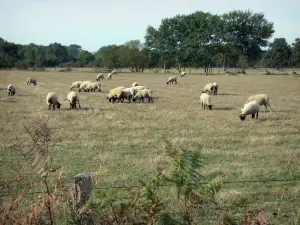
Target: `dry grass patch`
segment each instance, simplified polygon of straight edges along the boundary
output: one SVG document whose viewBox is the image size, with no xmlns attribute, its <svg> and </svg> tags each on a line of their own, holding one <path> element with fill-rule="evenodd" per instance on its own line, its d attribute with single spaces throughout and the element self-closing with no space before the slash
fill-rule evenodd
<svg viewBox="0 0 300 225">
<path fill-rule="evenodd" d="M 300 79 L 290 76 L 265 76 L 250 74 L 246 76 L 228 76 L 224 75 L 204 76 L 189 75 L 179 79 L 178 85 L 165 85 L 169 74 L 137 74 L 123 73 L 113 76 L 112 80 L 101 81 L 103 93 L 79 93 L 82 109 L 70 111 L 67 96 L 71 82 L 78 80 L 96 80 L 96 73 L 68 72 L 63 73 L 45 72 L 1 71 L 0 78 L 0 88 L 5 88 L 10 83 L 14 84 L 17 90 L 16 96 L 8 97 L 5 91 L 0 91 L 1 123 L 0 147 L 1 173 L 4 179 L 13 179 L 12 168 L 18 168 L 20 158 L 17 153 L 9 150 L 16 138 L 23 139 L 22 123 L 38 114 L 45 114 L 54 118 L 53 123 L 61 139 L 61 148 L 55 155 L 56 161 L 62 165 L 66 160 L 66 179 L 71 182 L 76 173 L 98 170 L 100 163 L 105 171 L 98 185 L 136 185 L 140 179 L 147 180 L 156 168 L 167 169 L 167 161 L 162 149 L 163 140 L 167 138 L 183 148 L 194 143 L 200 144 L 206 157 L 204 175 L 209 178 L 219 175 L 226 175 L 228 181 L 282 179 L 299 179 L 300 169 L 300 106 Z M 295 197 L 299 196 L 299 181 L 283 183 L 235 184 L 225 185 L 220 197 L 222 204 L 233 207 L 232 211 L 239 210 L 242 205 L 265 209 L 278 214 L 273 219 L 274 224 L 279 224 L 283 221 L 293 222 L 297 216 L 295 213 L 300 206 Z M 119 86 L 129 87 L 135 81 L 152 89 L 154 93 L 154 103 L 127 103 L 111 104 L 105 99 L 109 89 Z M 274 113 L 265 112 L 262 106 L 258 121 L 253 121 L 249 116 L 243 123 L 239 119 L 240 108 L 249 96 L 262 93 L 269 94 Z M 212 96 L 213 111 L 203 111 L 199 103 L 201 91 L 205 84 L 215 80 L 219 85 L 219 96 Z M 48 111 L 45 99 L 48 92 L 56 92 L 62 105 L 62 110 Z M 26 86 L 27 77 L 37 78 L 38 86 Z M 287 190 L 283 195 L 277 194 L 283 187 Z M 282 212 L 277 212 L 279 201 Z M 209 219 L 216 214 L 212 210 Z M 164 195 L 169 195 L 167 190 Z M 30 175 L 26 179 L 31 180 Z"/>
</svg>

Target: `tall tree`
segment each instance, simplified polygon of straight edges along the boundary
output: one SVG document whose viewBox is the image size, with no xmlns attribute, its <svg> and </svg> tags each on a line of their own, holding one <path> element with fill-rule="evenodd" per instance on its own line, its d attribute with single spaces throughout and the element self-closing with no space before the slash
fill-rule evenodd
<svg viewBox="0 0 300 225">
<path fill-rule="evenodd" d="M 300 38 L 296 38 L 294 43 L 292 43 L 292 50 L 291 59 L 291 63 L 293 66 L 300 67 Z"/>
<path fill-rule="evenodd" d="M 114 45 L 107 45 L 109 46 L 104 46 L 100 48 L 96 54 L 96 60 L 98 63 L 102 61 L 103 65 L 109 69 L 112 69 L 117 68 L 120 66 L 120 62 L 118 52 L 120 46 Z"/>
<path fill-rule="evenodd" d="M 245 56 L 249 62 L 254 62 L 260 58 L 262 53 L 261 47 L 266 47 L 268 43 L 268 39 L 271 37 L 274 32 L 273 23 L 267 21 L 263 13 L 254 13 L 248 10 L 246 11 L 232 11 L 228 13 L 221 15 L 224 23 L 224 36 L 223 38 L 224 42 L 233 44 L 240 54 Z"/>
<path fill-rule="evenodd" d="M 285 38 L 275 38 L 273 42 L 269 44 L 269 48 L 267 52 L 265 53 L 264 58 L 265 65 L 266 67 L 270 67 L 277 68 L 277 69 L 289 66 L 290 62 L 291 51 L 291 47 L 287 43 Z"/>
</svg>

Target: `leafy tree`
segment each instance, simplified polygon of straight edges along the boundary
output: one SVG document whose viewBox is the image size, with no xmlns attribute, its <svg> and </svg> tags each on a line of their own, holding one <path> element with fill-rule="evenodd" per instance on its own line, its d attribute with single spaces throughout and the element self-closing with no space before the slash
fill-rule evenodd
<svg viewBox="0 0 300 225">
<path fill-rule="evenodd" d="M 107 45 L 109 46 L 104 46 L 100 48 L 96 54 L 96 59 L 97 63 L 102 62 L 104 66 L 110 69 L 117 68 L 120 66 L 120 62 L 118 52 L 120 46 L 114 45 Z"/>
<path fill-rule="evenodd" d="M 224 32 L 223 41 L 226 43 L 230 43 L 235 46 L 239 54 L 243 55 L 247 57 L 248 61 L 254 61 L 260 58 L 262 53 L 261 48 L 267 46 L 268 40 L 274 32 L 273 23 L 267 21 L 262 13 L 254 13 L 248 10 L 246 11 L 239 11 L 232 11 L 228 13 L 222 15 L 222 19 L 224 24 Z"/>
<path fill-rule="evenodd" d="M 81 67 L 85 67 L 90 63 L 95 60 L 95 56 L 91 53 L 85 50 L 81 50 L 78 54 L 77 59 L 77 66 Z"/>
<path fill-rule="evenodd" d="M 72 44 L 70 45 L 69 45 L 67 49 L 68 53 L 68 59 L 71 60 L 76 60 L 78 54 L 82 48 L 80 45 Z"/>
<path fill-rule="evenodd" d="M 269 44 L 269 48 L 267 52 L 265 53 L 264 58 L 265 65 L 266 67 L 270 67 L 277 68 L 277 69 L 289 66 L 291 53 L 291 48 L 287 43 L 285 38 L 275 38 L 273 42 Z"/>
<path fill-rule="evenodd" d="M 294 43 L 292 43 L 291 56 L 291 63 L 293 66 L 300 67 L 300 38 L 296 38 Z"/>
</svg>

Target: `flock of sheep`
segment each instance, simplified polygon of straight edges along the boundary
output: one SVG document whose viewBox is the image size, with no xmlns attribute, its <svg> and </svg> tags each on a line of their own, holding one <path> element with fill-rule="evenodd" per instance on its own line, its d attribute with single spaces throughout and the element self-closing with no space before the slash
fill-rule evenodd
<svg viewBox="0 0 300 225">
<path fill-rule="evenodd" d="M 117 87 L 110 90 L 107 96 L 108 102 L 123 102 L 126 98 L 130 104 L 132 98 L 133 103 L 138 100 L 144 102 L 144 99 L 147 98 L 149 102 L 153 102 L 153 91 L 145 86 L 140 86 L 137 82 L 133 82 L 132 87 Z M 66 96 L 70 104 L 70 109 L 75 109 L 77 104 L 79 108 L 81 108 L 78 94 L 72 89 L 76 88 L 79 92 L 83 91 L 85 92 L 96 91 L 101 92 L 101 85 L 99 81 L 105 79 L 104 74 L 98 74 L 96 77 L 96 82 L 86 81 L 76 81 L 71 84 L 70 88 L 71 92 Z M 252 118 L 258 118 L 259 108 L 261 105 L 265 105 L 265 112 L 268 106 L 272 113 L 272 109 L 270 105 L 270 99 L 268 95 L 264 94 L 257 94 L 259 95 L 250 96 L 244 105 L 241 109 L 240 118 L 243 122 L 245 120 L 247 115 L 252 115 Z M 216 82 L 205 84 L 205 86 L 200 97 L 200 102 L 204 110 L 207 109 L 211 110 L 213 105 L 212 106 L 211 95 L 218 95 L 218 86 Z M 52 107 L 54 111 L 56 108 L 60 108 L 61 105 L 56 94 L 51 92 L 46 95 L 46 101 L 49 111 Z M 9 84 L 7 88 L 8 93 L 9 97 L 15 95 L 16 90 L 13 84 Z M 178 80 L 178 76 L 173 76 L 168 78 L 166 84 L 177 84 Z M 32 78 L 27 78 L 27 85 L 33 84 L 35 87 L 37 84 L 37 80 Z M 111 79 L 113 74 L 117 75 L 117 71 L 115 70 L 107 75 L 107 80 Z M 185 71 L 180 73 L 180 77 L 185 77 Z"/>
<path fill-rule="evenodd" d="M 256 94 L 258 95 L 251 96 L 248 98 L 246 102 L 241 109 L 241 112 L 239 116 L 242 121 L 244 121 L 245 120 L 247 115 L 252 115 L 252 119 L 256 118 L 257 120 L 258 118 L 259 108 L 262 104 L 263 105 L 265 106 L 265 110 L 266 112 L 268 106 L 270 110 L 272 113 L 272 109 L 270 103 L 270 99 L 268 95 L 266 94 Z M 206 84 L 202 92 L 203 92 L 200 97 L 200 101 L 203 109 L 212 109 L 211 98 L 209 94 L 217 95 L 218 90 L 218 86 L 216 82 L 212 83 L 210 83 Z"/>
</svg>

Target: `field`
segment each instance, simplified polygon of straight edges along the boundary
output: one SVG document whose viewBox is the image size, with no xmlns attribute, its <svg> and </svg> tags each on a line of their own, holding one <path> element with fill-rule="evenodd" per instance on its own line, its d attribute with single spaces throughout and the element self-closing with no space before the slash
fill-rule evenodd
<svg viewBox="0 0 300 225">
<path fill-rule="evenodd" d="M 103 92 L 89 93 L 79 93 L 82 109 L 70 111 L 66 97 L 72 82 L 78 80 L 94 80 L 97 73 L 81 72 L 44 72 L 0 71 L 0 88 L 5 89 L 10 82 L 16 86 L 17 94 L 11 98 L 4 89 L 0 93 L 1 123 L 0 148 L 1 176 L 5 181 L 15 178 L 11 168 L 19 168 L 21 159 L 19 154 L 10 149 L 17 139 L 26 138 L 22 127 L 23 123 L 39 115 L 48 114 L 52 119 L 52 123 L 60 139 L 60 147 L 55 153 L 56 164 L 66 164 L 65 177 L 68 182 L 72 182 L 73 176 L 78 173 L 99 170 L 99 165 L 102 173 L 97 186 L 124 186 L 138 185 L 140 180 L 149 180 L 158 167 L 163 170 L 168 170 L 163 147 L 165 138 L 174 143 L 178 148 L 185 149 L 196 144 L 202 146 L 199 150 L 205 157 L 205 164 L 202 174 L 209 179 L 219 176 L 225 176 L 227 182 L 217 196 L 217 202 L 234 215 L 241 215 L 245 206 L 250 209 L 267 209 L 271 214 L 271 224 L 300 224 L 300 78 L 291 76 L 267 76 L 249 73 L 245 76 L 210 75 L 210 76 L 189 74 L 185 77 L 180 79 L 177 85 L 166 85 L 167 74 L 134 73 L 121 73 L 109 80 L 101 81 Z M 125 103 L 111 104 L 105 99 L 109 89 L 119 86 L 129 87 L 135 81 L 152 89 L 154 93 L 154 103 Z M 241 107 L 249 96 L 261 93 L 269 94 L 274 113 L 264 112 L 264 106 L 260 108 L 259 119 L 254 121 L 249 117 L 243 122 L 238 119 Z M 213 111 L 203 111 L 199 103 L 199 97 L 205 84 L 214 81 L 219 84 L 219 95 L 212 97 Z M 48 92 L 56 92 L 62 105 L 60 110 L 48 111 L 45 99 Z M 196 220 L 194 224 L 216 224 L 216 211 L 211 211 L 204 216 L 203 223 Z M 26 86 L 26 80 L 29 76 L 38 79 L 38 86 Z M 29 181 L 34 174 L 24 170 L 25 176 Z M 237 181 L 266 181 L 270 182 L 233 182 Z M 290 180 L 285 182 L 276 180 Z"/>
</svg>

